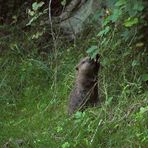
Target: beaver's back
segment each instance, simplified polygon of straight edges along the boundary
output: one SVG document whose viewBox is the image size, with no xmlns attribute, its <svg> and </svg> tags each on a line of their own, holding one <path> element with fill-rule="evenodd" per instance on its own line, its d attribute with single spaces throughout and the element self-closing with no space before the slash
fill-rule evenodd
<svg viewBox="0 0 148 148">
<path fill-rule="evenodd" d="M 77 68 L 77 72 L 75 85 L 70 95 L 69 110 L 68 109 L 69 114 L 71 114 L 76 111 L 78 110 L 82 110 L 84 107 L 89 105 L 94 106 L 98 103 L 99 100 L 98 95 L 98 86 L 97 77 L 99 68 L 99 64 L 93 60 L 87 59 L 89 58 L 85 58 L 78 64 Z"/>
</svg>

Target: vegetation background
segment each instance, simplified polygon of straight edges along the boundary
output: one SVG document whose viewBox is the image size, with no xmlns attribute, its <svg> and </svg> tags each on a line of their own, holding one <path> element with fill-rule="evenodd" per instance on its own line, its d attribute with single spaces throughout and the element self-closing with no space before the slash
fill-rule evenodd
<svg viewBox="0 0 148 148">
<path fill-rule="evenodd" d="M 75 147 L 80 148 L 119 147 L 128 148 L 144 148 L 148 147 L 148 45 L 148 8 L 148 4 L 147 0 L 110 0 L 106 1 L 106 7 L 97 13 L 92 18 L 92 22 L 86 27 L 86 31 L 82 32 L 74 41 L 65 40 L 64 36 L 58 33 L 56 27 L 53 28 L 55 39 L 51 34 L 51 29 L 47 23 L 48 17 L 48 1 L 37 1 L 13 0 L 3 1 L 0 2 L 0 55 L 1 72 L 0 75 L 0 145 L 7 147 L 34 147 L 71 148 Z M 67 111 L 68 97 L 74 81 L 75 73 L 75 66 L 78 62 L 86 53 L 93 57 L 98 52 L 101 56 L 101 69 L 99 75 L 99 91 L 101 100 L 101 105 L 95 108 L 89 108 L 84 112 L 77 112 L 71 117 L 67 117 Z M 58 1 L 60 5 L 67 1 Z M 98 18 L 101 18 L 98 25 Z"/>
</svg>

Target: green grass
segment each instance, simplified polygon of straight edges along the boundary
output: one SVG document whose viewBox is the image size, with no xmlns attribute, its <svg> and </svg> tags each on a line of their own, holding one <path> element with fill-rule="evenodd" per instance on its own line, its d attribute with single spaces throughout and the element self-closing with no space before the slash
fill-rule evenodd
<svg viewBox="0 0 148 148">
<path fill-rule="evenodd" d="M 0 59 L 1 68 L 0 83 L 0 90 L 1 94 L 0 99 L 0 145 L 2 145 L 9 141 L 13 147 L 17 147 L 16 139 L 20 139 L 24 140 L 24 147 L 50 147 L 55 148 L 59 147 L 66 148 L 70 147 L 83 148 L 104 148 L 113 147 L 134 148 L 139 147 L 143 148 L 148 146 L 148 101 L 147 82 L 141 80 L 141 75 L 146 73 L 146 69 L 147 63 L 145 59 L 147 55 L 145 50 L 138 53 L 138 54 L 129 49 L 119 51 L 119 49 L 127 47 L 126 45 L 122 46 L 117 42 L 118 36 L 112 40 L 107 45 L 101 46 L 100 50 L 101 58 L 101 68 L 99 74 L 99 92 L 101 100 L 102 100 L 100 106 L 93 108 L 88 108 L 84 113 L 78 112 L 73 116 L 69 118 L 67 114 L 68 98 L 70 91 L 73 85 L 75 73 L 75 66 L 83 55 L 80 49 L 87 48 L 91 42 L 94 42 L 94 39 L 87 41 L 85 45 L 78 41 L 75 46 L 69 45 L 63 49 L 57 51 L 56 60 L 54 58 L 54 53 L 49 53 L 46 61 L 34 52 L 30 54 L 24 54 L 19 45 L 21 41 L 15 42 L 15 48 L 9 48 L 4 52 Z M 134 61 L 140 61 L 139 64 L 132 66 Z M 10 45 L 14 42 L 13 38 Z M 28 39 L 25 43 L 28 44 Z"/>
</svg>

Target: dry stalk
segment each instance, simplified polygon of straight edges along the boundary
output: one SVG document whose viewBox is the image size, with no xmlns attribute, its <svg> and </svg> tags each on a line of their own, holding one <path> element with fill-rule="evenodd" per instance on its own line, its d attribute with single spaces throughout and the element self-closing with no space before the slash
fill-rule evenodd
<svg viewBox="0 0 148 148">
<path fill-rule="evenodd" d="M 57 41 L 56 36 L 53 29 L 53 25 L 51 13 L 51 4 L 52 0 L 49 0 L 49 7 L 48 5 L 49 11 L 49 21 L 51 29 L 51 33 L 53 41 L 54 48 L 53 46 L 54 50 L 55 67 L 54 76 L 53 84 L 54 88 L 55 92 L 54 90 L 55 94 L 54 92 L 54 98 L 56 98 L 57 91 L 56 93 L 57 87 L 57 72 L 58 66 L 57 59 L 58 55 L 57 46 Z"/>
</svg>

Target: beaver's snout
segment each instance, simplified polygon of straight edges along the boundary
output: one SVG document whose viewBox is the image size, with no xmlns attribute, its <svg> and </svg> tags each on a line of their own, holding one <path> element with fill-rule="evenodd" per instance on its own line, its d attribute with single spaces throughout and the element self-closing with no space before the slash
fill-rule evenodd
<svg viewBox="0 0 148 148">
<path fill-rule="evenodd" d="M 92 63 L 99 63 L 99 59 L 100 57 L 98 53 L 95 58 L 89 58 L 89 62 Z"/>
</svg>

